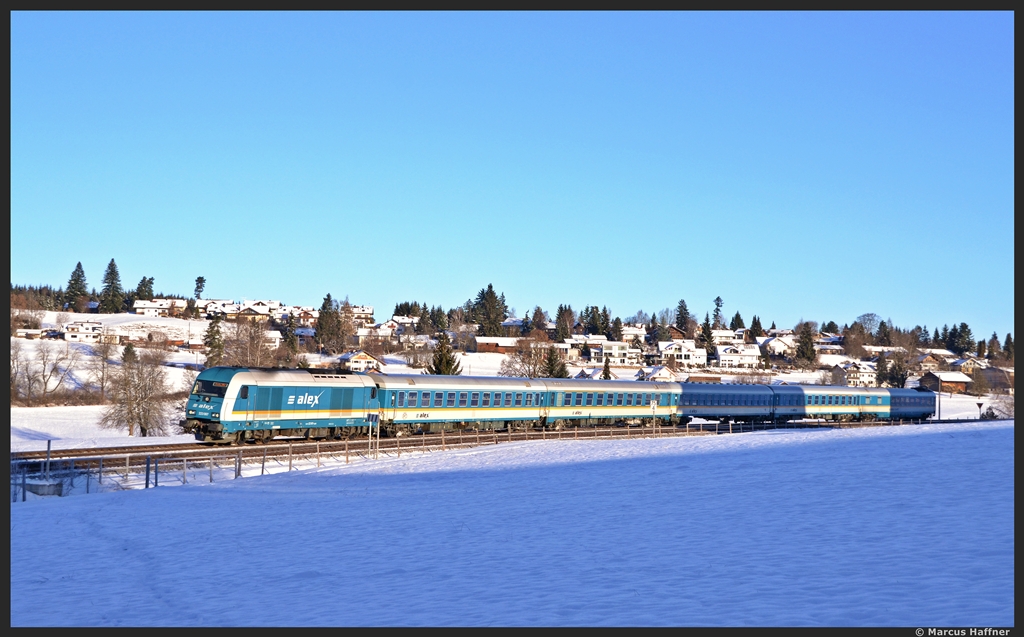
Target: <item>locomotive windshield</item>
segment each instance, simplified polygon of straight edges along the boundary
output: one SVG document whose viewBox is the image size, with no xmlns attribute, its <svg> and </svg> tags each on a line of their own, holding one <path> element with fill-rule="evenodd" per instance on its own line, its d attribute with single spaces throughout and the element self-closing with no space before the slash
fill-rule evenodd
<svg viewBox="0 0 1024 637">
<path fill-rule="evenodd" d="M 223 382 L 204 380 L 197 380 L 192 391 L 193 394 L 224 398 L 228 384 Z"/>
</svg>

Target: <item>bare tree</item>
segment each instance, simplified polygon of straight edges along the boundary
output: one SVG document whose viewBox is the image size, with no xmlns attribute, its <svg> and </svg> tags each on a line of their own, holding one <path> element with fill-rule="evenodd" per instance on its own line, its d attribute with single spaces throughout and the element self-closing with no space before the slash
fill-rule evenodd
<svg viewBox="0 0 1024 637">
<path fill-rule="evenodd" d="M 70 314 L 66 312 L 59 312 L 56 314 L 55 321 L 56 325 L 60 332 L 65 332 L 66 326 L 70 321 Z"/>
<path fill-rule="evenodd" d="M 23 352 L 23 345 L 21 339 L 11 339 L 11 358 L 10 379 L 11 401 L 13 405 L 21 397 L 24 383 L 25 362 Z"/>
<path fill-rule="evenodd" d="M 41 342 L 37 348 L 34 363 L 27 368 L 27 381 L 30 387 L 29 400 L 33 401 L 33 395 L 45 401 L 66 388 L 66 382 L 71 376 L 79 361 L 80 354 L 78 348 L 66 344 L 63 348 L 48 342 Z"/>
<path fill-rule="evenodd" d="M 100 426 L 112 429 L 127 430 L 129 437 L 138 434 L 143 437 L 157 435 L 166 435 L 172 415 L 172 402 L 168 400 L 164 368 L 162 364 L 166 354 L 155 350 L 146 350 L 136 353 L 134 349 L 126 348 L 120 368 L 112 375 L 111 402 L 104 411 Z"/>
<path fill-rule="evenodd" d="M 111 384 L 111 358 L 116 352 L 119 347 L 108 341 L 102 341 L 91 347 L 92 358 L 91 365 L 91 379 L 99 391 L 100 395 L 100 402 L 105 404 L 107 393 Z"/>
<path fill-rule="evenodd" d="M 502 376 L 536 378 L 544 376 L 545 358 L 549 345 L 533 338 L 519 338 L 514 351 L 508 354 L 501 364 L 498 375 Z"/>
<path fill-rule="evenodd" d="M 224 344 L 224 353 L 223 364 L 232 366 L 251 367 L 259 367 L 268 366 L 273 361 L 273 355 L 267 335 L 268 322 L 264 320 L 257 320 L 239 319 L 234 325 L 227 328 Z"/>
</svg>

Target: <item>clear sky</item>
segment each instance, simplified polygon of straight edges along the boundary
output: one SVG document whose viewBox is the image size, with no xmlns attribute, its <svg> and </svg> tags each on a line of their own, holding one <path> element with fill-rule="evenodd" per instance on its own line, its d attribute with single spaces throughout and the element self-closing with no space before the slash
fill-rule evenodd
<svg viewBox="0 0 1024 637">
<path fill-rule="evenodd" d="M 11 15 L 11 282 L 63 286 L 80 260 L 91 286 L 100 287 L 104 267 L 114 257 L 126 288 L 151 275 L 158 291 L 191 294 L 196 276 L 206 277 L 206 298 L 265 298 L 318 306 L 326 293 L 378 308 L 378 319 L 406 299 L 451 308 L 492 282 L 521 316 L 538 303 L 552 315 L 559 304 L 607 306 L 620 317 L 672 307 L 683 297 L 701 319 L 720 295 L 726 312 L 790 327 L 801 318 L 847 322 L 868 311 L 906 327 L 968 321 L 977 337 L 1014 330 L 1013 13 L 15 13 Z"/>
</svg>

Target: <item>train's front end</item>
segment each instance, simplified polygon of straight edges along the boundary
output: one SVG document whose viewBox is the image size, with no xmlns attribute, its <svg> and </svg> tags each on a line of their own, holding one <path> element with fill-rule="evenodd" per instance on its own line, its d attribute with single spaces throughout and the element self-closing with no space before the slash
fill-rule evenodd
<svg viewBox="0 0 1024 637">
<path fill-rule="evenodd" d="M 221 423 L 222 411 L 230 382 L 238 370 L 234 368 L 218 367 L 202 371 L 197 377 L 187 402 L 185 418 L 182 422 L 183 429 L 192 432 L 198 441 L 215 442 L 223 439 L 223 427 Z"/>
</svg>

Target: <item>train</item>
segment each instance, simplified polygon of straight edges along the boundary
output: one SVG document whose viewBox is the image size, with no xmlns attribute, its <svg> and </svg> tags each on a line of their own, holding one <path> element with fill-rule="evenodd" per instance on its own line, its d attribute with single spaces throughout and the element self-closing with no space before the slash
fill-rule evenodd
<svg viewBox="0 0 1024 637">
<path fill-rule="evenodd" d="M 278 436 L 311 439 L 335 439 L 373 433 L 390 436 L 456 429 L 557 428 L 654 422 L 670 426 L 685 425 L 695 418 L 721 422 L 753 422 L 782 424 L 796 420 L 924 420 L 935 414 L 936 395 L 924 389 L 891 389 L 812 385 L 723 384 L 502 377 L 485 377 L 335 372 L 313 369 L 264 369 L 240 367 L 212 367 L 197 375 L 181 425 L 203 443 L 266 442 Z"/>
</svg>

